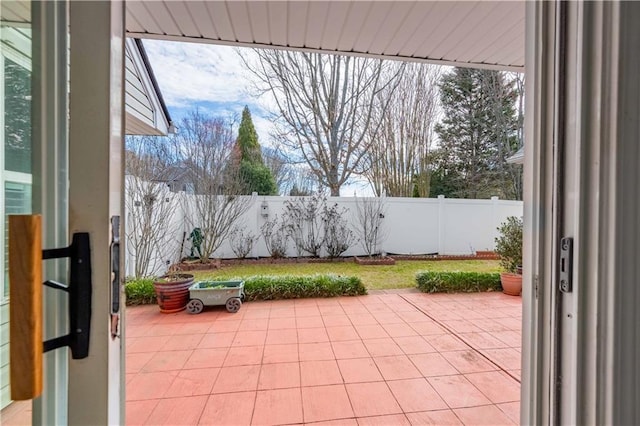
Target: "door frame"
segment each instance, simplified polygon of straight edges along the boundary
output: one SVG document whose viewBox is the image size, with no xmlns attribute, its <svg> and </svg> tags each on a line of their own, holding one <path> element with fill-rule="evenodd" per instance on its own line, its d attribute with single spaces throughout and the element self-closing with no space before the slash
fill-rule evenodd
<svg viewBox="0 0 640 426">
<path fill-rule="evenodd" d="M 111 219 L 116 216 L 123 217 L 124 147 L 124 39 L 125 1 L 102 1 L 91 2 L 69 1 L 70 55 L 69 143 L 69 232 L 89 232 L 91 240 L 92 278 L 93 295 L 89 354 L 88 358 L 69 361 L 69 424 L 124 424 L 125 381 L 124 356 L 124 317 L 120 312 L 112 313 L 113 302 L 122 300 L 124 275 L 120 277 L 113 301 L 111 251 L 112 234 Z M 120 255 L 119 270 L 123 272 L 123 256 Z"/>
<path fill-rule="evenodd" d="M 66 1 L 45 2 L 32 1 L 31 5 L 32 21 L 32 58 L 33 66 L 32 81 L 33 101 L 32 118 L 33 122 L 32 145 L 33 180 L 32 189 L 33 213 L 42 215 L 43 247 L 63 247 L 68 245 L 68 81 L 68 6 Z M 69 352 L 63 348 L 44 354 L 44 388 L 42 396 L 33 400 L 33 425 L 62 424 L 68 423 L 67 395 Z M 47 339 L 66 334 L 69 328 L 67 297 L 59 291 L 54 291 L 45 287 L 43 294 L 43 338 Z M 65 261 L 48 261 L 43 264 L 43 272 L 48 279 L 67 282 L 67 267 Z"/>
</svg>

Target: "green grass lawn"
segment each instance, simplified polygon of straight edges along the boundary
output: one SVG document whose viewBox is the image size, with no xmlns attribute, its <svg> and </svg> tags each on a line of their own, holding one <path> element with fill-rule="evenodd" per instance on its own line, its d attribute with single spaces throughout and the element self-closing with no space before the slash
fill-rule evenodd
<svg viewBox="0 0 640 426">
<path fill-rule="evenodd" d="M 498 260 L 466 260 L 464 261 L 397 261 L 395 265 L 381 265 L 369 266 L 359 265 L 352 262 L 320 263 L 306 263 L 245 265 L 225 266 L 218 270 L 193 272 L 196 280 L 211 279 L 224 279 L 245 277 L 259 275 L 299 275 L 332 274 L 359 277 L 368 289 L 384 289 L 407 288 L 416 286 L 415 277 L 416 273 L 422 271 L 443 271 L 490 272 L 501 272 Z"/>
</svg>

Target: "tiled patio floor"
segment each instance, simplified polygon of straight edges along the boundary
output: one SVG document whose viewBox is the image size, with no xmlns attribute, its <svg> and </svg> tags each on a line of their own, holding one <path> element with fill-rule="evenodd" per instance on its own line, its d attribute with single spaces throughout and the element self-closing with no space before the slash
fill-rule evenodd
<svg viewBox="0 0 640 426">
<path fill-rule="evenodd" d="M 220 307 L 209 308 L 199 315 L 179 314 L 160 314 L 156 306 L 127 307 L 127 424 L 214 424 L 218 425 L 269 424 L 399 425 L 420 424 L 516 424 L 519 418 L 521 299 L 497 293 L 436 295 L 408 293 L 378 294 L 360 297 L 246 303 L 237 314 L 229 314 Z"/>
</svg>

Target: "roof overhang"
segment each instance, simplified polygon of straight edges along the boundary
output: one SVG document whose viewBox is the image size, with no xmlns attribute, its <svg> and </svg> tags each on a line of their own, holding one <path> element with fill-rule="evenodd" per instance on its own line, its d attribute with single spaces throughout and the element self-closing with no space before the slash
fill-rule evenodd
<svg viewBox="0 0 640 426">
<path fill-rule="evenodd" d="M 370 56 L 401 60 L 422 61 L 447 65 L 519 71 L 524 71 L 524 38 L 525 2 L 480 1 L 296 1 L 130 1 L 126 3 L 126 31 L 131 37 L 270 48 L 304 50 Z"/>
<path fill-rule="evenodd" d="M 127 39 L 125 47 L 126 62 L 125 67 L 125 133 L 141 135 L 166 135 L 174 130 L 172 122 L 142 44 L 139 40 Z M 22 54 L 29 64 L 31 55 L 31 33 L 27 31 L 19 31 L 15 29 L 31 29 L 31 3 L 27 1 L 2 1 L 0 5 L 1 9 L 3 38 L 11 38 L 11 45 L 3 46 L 3 48 L 11 49 Z M 12 33 L 15 37 L 9 37 Z"/>
<path fill-rule="evenodd" d="M 166 135 L 173 132 L 173 124 L 142 42 L 138 39 L 127 38 L 125 45 L 125 102 L 126 122 L 125 133 L 133 135 Z"/>
<path fill-rule="evenodd" d="M 523 146 L 513 155 L 507 158 L 505 162 L 512 164 L 524 164 L 524 146 Z"/>
</svg>

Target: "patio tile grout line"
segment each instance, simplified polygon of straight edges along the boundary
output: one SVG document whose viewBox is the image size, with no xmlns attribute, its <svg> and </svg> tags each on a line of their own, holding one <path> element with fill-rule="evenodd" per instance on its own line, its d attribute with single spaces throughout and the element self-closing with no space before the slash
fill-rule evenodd
<svg viewBox="0 0 640 426">
<path fill-rule="evenodd" d="M 479 353 L 484 356 L 483 354 L 471 347 L 470 344 L 461 338 L 454 332 L 431 316 L 429 315 L 413 303 L 402 296 L 399 296 L 407 303 L 415 308 L 424 315 L 431 319 L 435 322 L 441 325 L 452 334 L 457 337 L 465 344 L 468 346 L 470 346 L 474 351 Z M 434 388 L 429 379 L 429 378 L 423 376 L 423 377 L 440 397 L 448 407 L 448 408 L 455 417 L 462 423 L 464 423 L 462 419 L 459 415 L 456 410 L 462 408 L 471 408 L 469 407 L 454 407 L 450 406 L 446 399 L 442 396 L 438 390 Z M 491 402 L 490 406 L 494 406 L 498 408 L 499 410 L 505 412 L 500 408 L 498 406 L 498 404 L 494 403 L 489 399 L 487 395 L 485 395 L 479 388 L 478 391 L 482 394 Z M 416 366 L 415 363 L 408 354 L 405 354 L 412 364 L 417 368 L 417 364 Z M 411 327 L 410 323 L 406 320 L 403 319 L 405 318 L 401 318 L 405 324 Z M 474 407 L 478 407 L 487 406 L 485 405 L 480 405 L 476 406 L 472 406 Z M 406 413 L 403 408 L 403 413 L 407 418 Z M 492 364 L 496 365 L 498 365 L 490 360 L 489 360 Z M 388 380 L 385 380 L 385 382 L 389 388 L 387 381 Z M 445 377 L 449 375 L 445 375 L 443 376 L 438 376 L 441 377 Z M 391 335 L 390 337 L 395 341 L 395 340 Z M 460 374 L 465 375 L 464 373 L 459 372 Z M 394 313 L 396 313 L 397 314 L 398 313 L 394 311 Z M 438 353 L 440 353 L 439 350 Z"/>
<path fill-rule="evenodd" d="M 387 388 L 399 407 L 403 416 L 411 423 L 411 422 L 407 416 L 407 412 L 405 411 L 397 397 L 391 388 L 388 382 L 393 381 L 385 378 L 377 363 L 375 361 L 375 357 L 370 353 L 368 348 L 363 344 L 370 357 L 383 380 Z M 432 386 L 427 377 L 422 376 L 429 386 L 431 386 L 438 395 L 443 401 L 456 418 L 457 418 L 461 421 L 458 416 L 453 409 L 439 393 L 436 389 Z M 382 327 L 388 335 L 390 339 L 394 342 L 394 344 L 398 345 L 394 337 L 389 334 L 384 328 L 384 324 L 381 323 L 375 316 L 373 312 L 369 310 L 367 306 L 363 304 L 370 315 L 372 315 L 378 326 Z M 418 367 L 410 357 L 401 347 L 403 354 L 415 368 L 419 371 Z M 398 315 L 403 322 L 403 324 L 410 326 L 408 322 Z M 391 309 L 391 308 L 386 302 L 382 302 L 383 304 Z M 405 379 L 394 379 L 399 381 L 402 380 L 407 380 Z M 395 315 L 398 313 L 392 310 Z M 406 301 L 411 305 L 413 306 L 410 302 Z M 357 330 L 356 328 L 356 333 L 359 334 Z M 355 329 L 355 324 L 353 324 L 353 325 Z M 360 340 L 362 343 L 362 338 Z M 356 417 L 356 422 L 358 423 Z M 348 319 L 351 321 L 351 318 Z M 355 410 L 354 413 L 355 416 Z"/>
<path fill-rule="evenodd" d="M 452 407 L 440 393 L 432 384 L 429 379 L 423 375 L 422 377 L 427 383 L 436 393 L 445 404 L 450 412 L 463 424 L 462 420 L 457 414 L 454 407 Z M 396 396 L 391 389 L 388 383 L 390 380 L 384 379 L 384 375 L 383 377 L 384 381 L 387 386 L 391 392 L 406 419 L 411 423 L 411 422 L 407 416 L 407 414 L 398 400 Z M 422 373 L 414 361 L 402 348 L 400 348 L 404 354 L 404 355 L 414 367 L 422 374 Z M 412 328 L 409 322 L 403 318 L 398 315 L 404 324 Z M 389 337 L 397 346 L 398 344 L 394 337 L 389 334 Z M 403 298 L 402 299 L 406 302 L 415 307 L 412 303 L 407 300 Z M 382 302 L 387 306 L 391 309 L 391 308 L 386 302 Z M 384 325 L 381 323 L 378 324 L 384 329 Z M 420 310 L 419 310 L 423 315 L 427 315 Z M 395 315 L 397 312 L 392 310 Z M 439 376 L 444 378 L 446 376 Z M 406 380 L 404 379 L 397 379 L 400 380 Z M 420 336 L 419 332 L 417 336 Z"/>
<path fill-rule="evenodd" d="M 355 412 L 354 406 L 348 391 L 346 383 L 338 362 L 333 345 L 334 341 L 332 341 L 327 331 L 327 335 L 329 339 L 329 346 L 333 354 L 333 361 L 335 362 L 342 381 L 342 385 L 344 388 L 353 416 L 352 418 L 356 421 L 356 425 L 360 423 L 357 421 L 358 417 Z M 340 304 L 341 309 L 351 325 L 355 329 L 351 319 L 347 313 L 342 305 Z M 340 420 L 338 419 L 333 419 L 328 421 Z M 324 323 L 324 317 L 323 319 L 323 325 Z M 356 329 L 356 334 L 358 334 Z M 326 330 L 326 323 L 325 328 Z"/>
<path fill-rule="evenodd" d="M 269 333 L 269 324 L 271 320 L 271 316 L 272 306 L 269 306 L 269 314 L 266 320 L 266 327 L 264 340 L 262 344 L 262 354 L 260 360 L 258 376 L 255 393 L 253 407 L 251 417 L 249 424 L 252 425 L 256 411 L 257 403 L 257 397 L 259 392 L 260 380 L 262 373 L 262 369 L 264 357 L 264 348 L 266 344 Z"/>
<path fill-rule="evenodd" d="M 457 332 L 450 327 L 433 317 L 426 312 L 422 308 L 411 301 L 402 295 L 400 295 L 401 298 L 424 314 L 426 316 L 435 322 L 457 338 L 472 350 L 478 354 L 492 364 L 496 366 L 499 370 L 503 372 L 521 384 L 521 380 L 513 375 L 507 370 L 497 363 L 488 357 L 479 350 L 474 347 L 465 339 Z"/>
<path fill-rule="evenodd" d="M 305 421 L 305 416 L 304 399 L 302 389 L 302 371 L 301 367 L 300 350 L 300 346 L 299 341 L 296 345 L 297 353 L 297 362 L 300 386 L 299 387 L 302 416 L 302 422 L 304 425 Z"/>
<path fill-rule="evenodd" d="M 510 377 L 519 382 L 521 381 L 512 375 L 505 369 L 475 348 L 464 338 L 457 332 L 453 330 L 448 326 L 428 314 L 425 310 L 408 299 L 403 295 L 397 295 L 401 300 L 407 303 L 423 315 L 432 320 L 444 329 L 464 343 L 464 345 L 468 347 L 475 352 L 480 354 L 485 359 L 498 368 L 498 370 L 503 371 Z M 376 325 L 382 327 L 388 335 L 391 340 L 397 344 L 396 338 L 401 336 L 394 336 L 388 333 L 384 327 L 384 325 L 377 316 L 379 314 L 385 314 L 385 312 L 381 312 L 376 309 L 372 311 L 370 305 L 361 302 L 360 306 L 364 307 L 363 315 L 365 312 L 373 317 Z M 363 338 L 359 333 L 353 318 L 347 314 L 347 308 L 341 304 L 339 304 L 340 310 L 342 315 L 346 315 L 350 325 L 355 331 L 358 337 L 357 341 L 363 342 Z M 402 316 L 400 311 L 394 310 L 392 306 L 384 300 L 380 303 L 390 309 L 389 314 L 394 314 L 399 317 L 400 321 L 398 324 L 411 325 L 409 321 Z M 388 383 L 391 380 L 383 379 L 389 391 L 400 408 L 400 413 L 406 417 L 407 412 L 405 412 L 395 395 L 391 390 Z M 271 316 L 273 308 L 269 306 L 269 316 L 266 318 L 260 318 L 260 320 L 266 320 L 267 324 L 267 329 L 265 330 L 268 336 L 269 328 L 269 324 L 273 318 Z M 337 364 L 337 361 L 333 345 L 335 342 L 329 339 L 329 348 L 333 354 L 333 358 Z M 301 377 L 301 366 L 299 340 L 297 345 L 298 355 L 298 369 Z M 253 407 L 251 420 L 252 422 L 255 415 L 258 389 L 256 389 L 256 396 L 254 400 L 254 407 Z M 323 326 L 326 330 L 327 326 L 325 319 L 326 315 L 319 311 L 319 317 L 321 318 Z M 348 392 L 347 393 L 348 398 L 354 416 L 349 418 L 358 419 L 353 408 L 353 404 Z M 342 386 L 346 387 L 347 385 L 342 374 L 342 370 L 339 370 L 342 382 Z M 369 349 L 365 346 L 366 354 L 367 352 L 369 356 L 365 358 L 373 359 L 374 358 Z M 234 337 L 232 341 L 237 337 L 237 335 L 241 330 L 239 328 L 234 331 Z M 263 361 L 264 355 L 264 347 L 263 349 L 262 357 L 259 365 L 263 367 L 264 363 Z M 228 351 L 223 361 L 223 367 L 230 355 Z M 214 383 L 208 397 L 214 396 L 213 389 L 215 382 Z M 304 387 L 300 383 L 300 396 L 302 401 L 302 391 Z M 413 365 L 413 362 L 407 353 L 403 349 L 404 356 L 407 356 Z M 377 371 L 380 375 L 381 373 L 378 365 L 374 362 Z M 201 420 L 204 413 L 204 408 L 199 417 L 199 421 Z M 457 418 L 457 415 L 451 406 L 449 408 Z M 304 421 L 304 403 L 302 409 L 303 423 Z M 198 343 L 200 343 L 207 333 L 205 332 Z M 267 336 L 265 336 L 265 340 L 262 345 L 263 347 L 267 344 L 266 340 Z M 164 395 L 156 400 L 159 401 L 165 399 Z M 294 311 L 294 318 L 297 324 L 297 316 Z M 218 323 L 218 317 L 213 321 Z M 215 381 L 217 381 L 220 377 L 218 376 Z M 259 383 L 260 375 L 258 378 L 258 385 Z M 182 368 L 177 371 L 185 370 Z M 366 382 L 356 382 L 359 383 L 368 383 Z M 366 324 L 357 324 L 360 325 L 368 325 Z M 200 345 L 196 345 L 195 349 Z M 232 344 L 227 349 L 234 345 Z M 297 325 L 295 329 L 298 330 Z M 142 372 L 140 371 L 136 373 Z"/>
</svg>

